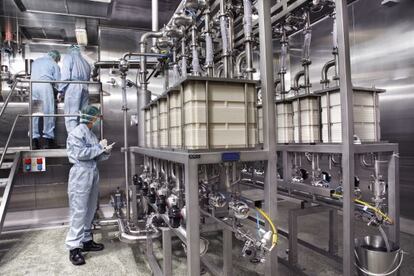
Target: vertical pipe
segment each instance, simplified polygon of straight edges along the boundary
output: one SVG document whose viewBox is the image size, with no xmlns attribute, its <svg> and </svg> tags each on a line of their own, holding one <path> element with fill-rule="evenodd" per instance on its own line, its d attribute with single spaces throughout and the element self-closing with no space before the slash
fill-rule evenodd
<svg viewBox="0 0 414 276">
<path fill-rule="evenodd" d="M 99 93 L 100 101 L 100 106 L 101 114 L 104 114 L 104 110 L 103 97 L 103 93 L 102 84 L 99 85 L 100 89 Z M 100 120 L 99 127 L 100 125 L 100 139 L 104 139 L 103 122 L 103 120 Z"/>
<path fill-rule="evenodd" d="M 348 25 L 349 27 L 347 1 L 345 0 L 336 0 L 337 24 L 339 60 L 340 86 L 341 108 L 342 132 L 342 160 L 343 182 L 343 276 L 349 276 L 354 275 L 354 219 L 354 205 L 353 201 L 354 185 L 354 161 L 353 126 L 353 96 L 351 76 L 350 50 L 349 43 L 349 34 Z"/>
<path fill-rule="evenodd" d="M 227 26 L 227 21 L 228 17 L 226 13 L 225 6 L 225 1 L 227 0 L 220 0 L 220 24 L 222 40 L 222 62 L 223 66 L 224 78 L 228 78 L 229 76 L 229 58 L 228 47 Z"/>
<path fill-rule="evenodd" d="M 32 150 L 33 148 L 32 142 L 33 130 L 33 117 L 29 117 L 29 149 Z M 29 86 L 29 115 L 32 115 L 32 82 L 30 79 Z"/>
<path fill-rule="evenodd" d="M 124 147 L 124 163 L 125 183 L 126 205 L 126 218 L 128 222 L 130 219 L 130 209 L 129 186 L 129 169 L 128 146 L 128 136 L 127 121 L 128 111 L 126 93 L 126 72 L 122 72 L 121 75 L 122 98 L 123 121 Z"/>
<path fill-rule="evenodd" d="M 252 5 L 251 0 L 243 0 L 244 14 L 243 25 L 244 23 L 244 30 L 245 42 L 244 40 L 245 45 L 246 63 L 246 67 L 247 79 L 251 80 L 253 77 L 254 68 L 253 67 L 253 63 L 252 42 Z"/>
<path fill-rule="evenodd" d="M 192 41 L 191 45 L 192 51 L 192 74 L 195 76 L 199 76 L 200 74 L 200 67 L 198 55 L 197 42 L 197 28 L 195 24 L 191 27 L 191 33 Z"/>
<path fill-rule="evenodd" d="M 284 28 L 282 27 L 283 28 L 283 32 L 282 37 L 280 42 L 281 46 L 281 50 L 280 65 L 279 63 L 280 68 L 279 72 L 280 84 L 281 89 L 280 92 L 281 98 L 284 99 L 284 96 L 286 92 L 286 82 L 285 77 L 287 68 L 286 67 L 286 62 L 288 47 L 288 40 Z"/>
<path fill-rule="evenodd" d="M 152 0 L 151 4 L 152 18 L 152 31 L 155 32 L 159 30 L 158 9 L 159 11 L 158 4 L 158 0 Z M 153 44 L 154 46 L 156 42 L 156 38 L 153 38 L 152 40 Z"/>
<path fill-rule="evenodd" d="M 305 94 L 310 94 L 310 89 L 311 85 L 310 80 L 310 74 L 309 67 L 311 63 L 310 56 L 310 45 L 311 39 L 310 18 L 310 13 L 308 10 L 306 13 L 306 22 L 305 27 L 303 32 L 304 34 L 304 39 L 302 63 L 304 70 L 304 82 Z"/>
<path fill-rule="evenodd" d="M 185 50 L 186 48 L 186 39 L 184 35 L 183 38 L 181 40 L 181 76 L 182 78 L 186 78 L 187 76 L 187 58 Z"/>
<path fill-rule="evenodd" d="M 229 22 L 228 31 L 228 36 L 229 44 L 228 55 L 229 77 L 232 78 L 234 77 L 234 64 L 233 60 L 234 40 L 234 20 L 233 16 L 229 16 L 228 18 Z"/>
<path fill-rule="evenodd" d="M 208 4 L 207 5 L 204 11 L 205 23 L 205 30 L 206 50 L 206 66 L 207 76 L 211 77 L 213 76 L 214 60 L 214 54 L 212 40 L 210 28 L 210 23 L 211 19 L 210 12 L 210 8 Z"/>
<path fill-rule="evenodd" d="M 257 2 L 259 31 L 260 49 L 260 66 L 263 103 L 263 124 L 264 146 L 264 150 L 268 152 L 268 157 L 265 178 L 264 192 L 265 194 L 265 209 L 268 213 L 272 221 L 276 221 L 277 215 L 277 175 L 276 130 L 274 95 L 273 60 L 272 30 L 271 21 L 271 0 L 262 0 Z M 268 254 L 265 266 L 265 276 L 277 275 L 278 271 L 277 247 Z"/>
</svg>

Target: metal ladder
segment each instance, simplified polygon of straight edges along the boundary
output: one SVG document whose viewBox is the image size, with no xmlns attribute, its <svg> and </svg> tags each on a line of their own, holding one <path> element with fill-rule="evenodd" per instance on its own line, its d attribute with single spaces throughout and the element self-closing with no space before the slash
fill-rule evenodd
<svg viewBox="0 0 414 276">
<path fill-rule="evenodd" d="M 0 170 L 0 175 L 2 176 L 6 175 L 8 177 L 0 178 L 0 235 L 3 228 L 3 224 L 6 216 L 8 204 L 11 196 L 14 183 L 14 179 L 21 161 L 20 152 L 17 152 L 12 154 L 6 155 L 6 157 L 1 165 Z"/>
</svg>

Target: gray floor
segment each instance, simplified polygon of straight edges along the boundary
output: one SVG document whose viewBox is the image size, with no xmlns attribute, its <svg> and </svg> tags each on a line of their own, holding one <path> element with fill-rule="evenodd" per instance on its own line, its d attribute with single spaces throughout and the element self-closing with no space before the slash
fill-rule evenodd
<svg viewBox="0 0 414 276">
<path fill-rule="evenodd" d="M 0 235 L 0 275 L 148 275 L 152 274 L 142 252 L 144 245 L 129 245 L 119 242 L 115 236 L 116 228 L 105 228 L 96 232 L 95 238 L 105 243 L 106 249 L 102 252 L 88 253 L 85 266 L 75 267 L 68 262 L 68 255 L 64 248 L 64 239 L 67 230 L 66 226 L 52 229 L 17 232 L 10 232 Z M 322 276 L 327 275 L 340 275 L 340 264 L 303 247 L 299 247 L 299 263 L 306 274 Z M 327 248 L 327 217 L 324 213 L 300 218 L 300 238 L 313 243 L 323 248 Z M 263 264 L 252 264 L 246 259 L 240 256 L 241 243 L 234 239 L 234 275 L 240 276 L 247 275 L 261 275 L 263 271 Z M 178 238 L 173 240 L 173 267 L 174 275 L 186 275 L 185 253 Z M 214 232 L 205 237 L 211 242 L 208 256 L 218 267 L 222 265 L 221 246 L 221 234 Z M 292 208 L 297 208 L 298 204 L 284 201 L 279 203 L 279 219 L 278 223 L 280 228 L 287 228 L 287 211 Z M 400 275 L 414 275 L 414 258 L 412 254 L 407 254 Z M 402 233 L 401 238 L 402 249 L 410 253 L 414 252 L 414 236 Z M 279 257 L 287 258 L 287 241 L 282 237 L 278 246 Z M 368 233 L 376 234 L 376 230 L 368 229 L 361 224 L 357 224 L 357 235 L 364 235 Z M 298 275 L 294 272 L 290 272 L 284 265 L 279 264 L 279 275 Z M 156 252 L 156 257 L 162 261 L 162 256 L 159 250 L 160 242 L 155 242 Z"/>
</svg>

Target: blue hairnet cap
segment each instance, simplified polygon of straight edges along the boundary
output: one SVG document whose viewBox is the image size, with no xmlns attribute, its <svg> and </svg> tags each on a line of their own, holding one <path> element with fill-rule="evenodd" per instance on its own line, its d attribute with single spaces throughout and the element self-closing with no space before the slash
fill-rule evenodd
<svg viewBox="0 0 414 276">
<path fill-rule="evenodd" d="M 59 61 L 61 57 L 59 51 L 55 50 L 52 50 L 48 52 L 48 55 L 54 59 L 55 61 Z"/>
<path fill-rule="evenodd" d="M 80 118 L 80 123 L 87 124 L 93 121 L 96 117 L 100 115 L 100 111 L 97 107 L 89 105 L 90 106 L 85 107 L 81 112 L 82 114 Z"/>
<path fill-rule="evenodd" d="M 80 50 L 80 46 L 77 44 L 72 44 L 69 48 L 69 52 L 79 52 Z"/>
</svg>

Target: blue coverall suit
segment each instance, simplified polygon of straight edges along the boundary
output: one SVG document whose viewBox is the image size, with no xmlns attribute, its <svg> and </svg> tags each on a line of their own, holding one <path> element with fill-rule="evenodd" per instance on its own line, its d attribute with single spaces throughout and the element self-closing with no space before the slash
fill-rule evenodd
<svg viewBox="0 0 414 276">
<path fill-rule="evenodd" d="M 60 69 L 58 65 L 52 57 L 48 55 L 46 55 L 35 60 L 32 65 L 32 69 L 31 80 L 60 80 Z M 32 101 L 41 101 L 43 109 L 43 114 L 55 114 L 55 104 L 53 88 L 53 84 L 49 83 L 32 83 Z M 54 117 L 43 117 L 43 137 L 49 139 L 54 139 L 55 119 Z M 33 122 L 32 139 L 40 139 L 39 124 L 39 117 L 33 117 Z"/>
<path fill-rule="evenodd" d="M 70 227 L 66 239 L 66 247 L 70 250 L 77 248 L 82 248 L 83 243 L 92 240 L 91 228 L 95 212 L 97 207 L 99 187 L 99 174 L 96 162 L 108 159 L 110 154 L 106 153 L 100 144 L 95 134 L 88 128 L 86 124 L 81 123 L 68 134 L 67 143 L 67 152 L 69 160 L 73 165 L 69 174 L 68 189 L 70 213 Z"/>
<path fill-rule="evenodd" d="M 64 56 L 62 68 L 62 80 L 75 81 L 89 81 L 91 72 L 91 67 L 78 50 L 73 50 L 68 54 Z M 76 114 L 88 105 L 89 101 L 88 84 L 66 84 L 62 83 L 59 87 L 60 92 L 64 93 L 64 114 Z M 74 129 L 79 123 L 78 117 L 65 117 L 65 123 L 66 129 L 68 133 Z"/>
</svg>

